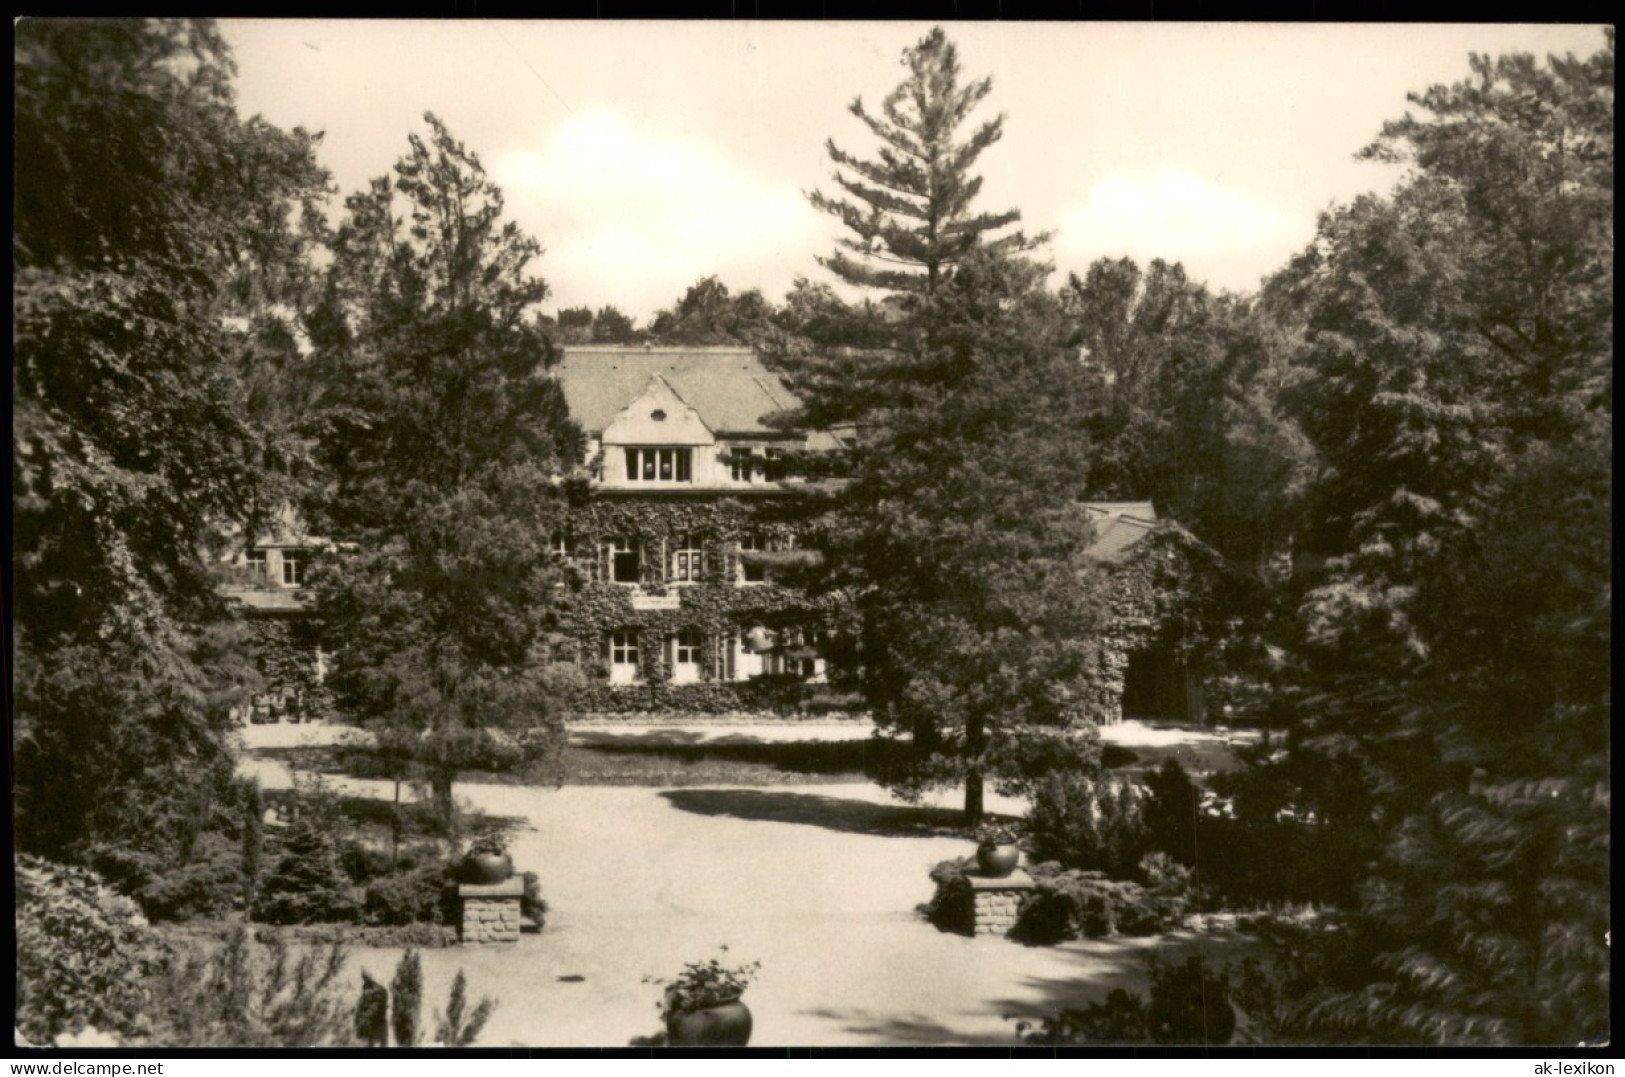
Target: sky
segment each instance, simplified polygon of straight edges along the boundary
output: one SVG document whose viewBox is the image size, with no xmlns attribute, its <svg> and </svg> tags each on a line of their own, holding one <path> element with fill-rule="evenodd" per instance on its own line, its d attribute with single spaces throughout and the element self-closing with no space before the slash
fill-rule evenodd
<svg viewBox="0 0 1625 1077">
<path fill-rule="evenodd" d="M 797 276 L 834 284 L 816 257 L 830 253 L 842 226 L 807 203 L 807 191 L 835 192 L 826 139 L 861 157 L 872 157 L 874 137 L 846 110 L 855 96 L 876 105 L 903 77 L 900 55 L 933 25 L 907 22 L 656 22 L 224 20 L 221 25 L 238 61 L 238 110 L 282 126 L 325 132 L 319 156 L 343 194 L 388 171 L 431 110 L 473 151 L 502 190 L 510 216 L 546 249 L 533 268 L 551 288 L 544 309 L 614 305 L 643 325 L 703 276 L 715 275 L 735 293 L 756 287 L 778 302 Z M 1592 54 L 1605 44 L 1596 26 L 1072 23 L 948 23 L 965 77 L 991 76 L 994 86 L 972 121 L 1005 114 L 1004 137 L 981 156 L 981 211 L 1018 208 L 1026 231 L 1054 233 L 1046 252 L 1060 280 L 1103 256 L 1176 261 L 1213 288 L 1248 292 L 1312 239 L 1318 214 L 1365 192 L 1391 189 L 1401 168 L 1355 161 L 1355 153 L 1407 109 L 1406 93 L 1466 78 L 1469 53 Z"/>
</svg>

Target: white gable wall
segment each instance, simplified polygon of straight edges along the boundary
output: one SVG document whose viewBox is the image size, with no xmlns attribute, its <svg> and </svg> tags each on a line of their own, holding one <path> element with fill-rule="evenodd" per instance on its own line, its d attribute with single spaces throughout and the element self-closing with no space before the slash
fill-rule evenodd
<svg viewBox="0 0 1625 1077">
<path fill-rule="evenodd" d="M 643 489 L 662 487 L 713 485 L 727 478 L 727 469 L 718 462 L 715 436 L 692 407 L 688 406 L 664 379 L 656 374 L 637 398 L 618 414 L 601 435 L 601 444 L 604 455 L 603 486 Z M 687 448 L 691 453 L 691 481 L 687 483 L 629 480 L 626 473 L 624 450 L 629 447 L 664 447 Z"/>
</svg>

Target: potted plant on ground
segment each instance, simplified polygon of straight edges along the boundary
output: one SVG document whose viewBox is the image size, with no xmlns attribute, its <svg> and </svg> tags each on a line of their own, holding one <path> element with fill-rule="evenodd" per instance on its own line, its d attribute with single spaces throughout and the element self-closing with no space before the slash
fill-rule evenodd
<svg viewBox="0 0 1625 1077">
<path fill-rule="evenodd" d="M 506 881 L 513 873 L 514 867 L 504 841 L 499 835 L 492 833 L 480 837 L 473 841 L 464 856 L 459 874 L 462 882 L 488 885 Z"/>
<path fill-rule="evenodd" d="M 984 876 L 997 878 L 1008 877 L 1019 864 L 1020 854 L 1015 831 L 1006 825 L 986 824 L 978 829 L 976 857 L 980 873 Z"/>
<path fill-rule="evenodd" d="M 743 1046 L 748 1043 L 753 1024 L 751 1013 L 740 998 L 761 967 L 759 962 L 729 967 L 716 957 L 705 961 L 686 964 L 681 973 L 669 982 L 652 980 L 666 985 L 659 1006 L 670 1044 L 676 1046 Z"/>
</svg>

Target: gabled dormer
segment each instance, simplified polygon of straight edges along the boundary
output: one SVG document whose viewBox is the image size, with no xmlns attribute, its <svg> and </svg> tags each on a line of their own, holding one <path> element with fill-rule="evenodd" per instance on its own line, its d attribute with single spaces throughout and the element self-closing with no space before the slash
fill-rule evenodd
<svg viewBox="0 0 1625 1077">
<path fill-rule="evenodd" d="M 603 481 L 605 486 L 643 489 L 711 483 L 716 437 L 699 415 L 660 374 L 654 374 L 639 395 L 615 416 L 602 433 Z"/>
<path fill-rule="evenodd" d="M 601 488 L 618 493 L 772 492 L 786 485 L 770 477 L 769 460 L 784 450 L 813 446 L 808 433 L 781 428 L 771 417 L 795 409 L 799 402 L 748 346 L 585 346 L 570 346 L 554 371 L 572 415 L 587 436 L 587 455 Z"/>
</svg>

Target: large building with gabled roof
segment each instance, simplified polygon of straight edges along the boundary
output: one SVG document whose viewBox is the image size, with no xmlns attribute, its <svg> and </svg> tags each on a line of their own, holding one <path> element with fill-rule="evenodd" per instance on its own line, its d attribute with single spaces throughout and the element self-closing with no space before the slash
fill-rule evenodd
<svg viewBox="0 0 1625 1077">
<path fill-rule="evenodd" d="M 812 519 L 806 485 L 777 476 L 772 461 L 780 452 L 835 447 L 830 435 L 787 428 L 774 420 L 800 403 L 749 347 L 598 346 L 569 347 L 553 371 L 573 418 L 585 433 L 592 494 L 553 542 L 581 577 L 569 600 L 564 659 L 582 664 L 588 684 L 587 709 L 602 712 L 645 711 L 711 712 L 786 708 L 803 702 L 825 676 L 819 644 L 833 610 L 782 581 L 787 567 L 799 560 Z"/>
</svg>

